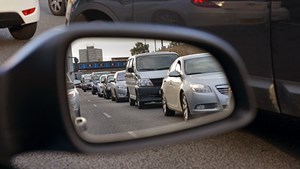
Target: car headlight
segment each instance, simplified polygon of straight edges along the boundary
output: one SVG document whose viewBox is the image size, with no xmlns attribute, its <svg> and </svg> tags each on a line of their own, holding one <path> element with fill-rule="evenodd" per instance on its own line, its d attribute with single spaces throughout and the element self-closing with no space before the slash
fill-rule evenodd
<svg viewBox="0 0 300 169">
<path fill-rule="evenodd" d="M 138 79 L 138 84 L 137 85 L 142 87 L 149 86 L 153 86 L 153 84 L 150 79 Z"/>
<path fill-rule="evenodd" d="M 208 85 L 198 84 L 191 84 L 190 86 L 194 92 L 201 93 L 211 93 L 212 91 Z"/>
</svg>

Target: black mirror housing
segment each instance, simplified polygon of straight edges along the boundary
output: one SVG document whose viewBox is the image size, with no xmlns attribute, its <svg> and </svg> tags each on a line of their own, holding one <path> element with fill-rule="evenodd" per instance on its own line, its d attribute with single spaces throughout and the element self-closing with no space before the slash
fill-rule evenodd
<svg viewBox="0 0 300 169">
<path fill-rule="evenodd" d="M 186 28 L 167 26 L 143 24 L 116 24 L 93 23 L 91 24 L 74 24 L 68 27 L 59 27 L 45 33 L 28 43 L 0 69 L 0 112 L 0 116 L 2 127 L 0 130 L 1 150 L 0 154 L 9 157 L 17 153 L 34 150 L 59 150 L 93 152 L 111 152 L 164 144 L 181 142 L 201 137 L 205 137 L 236 129 L 246 125 L 255 117 L 253 96 L 251 90 L 247 85 L 246 72 L 244 64 L 239 55 L 228 43 L 217 37 L 208 33 L 196 30 Z M 65 68 L 65 57 L 69 46 L 71 42 L 82 37 L 121 37 L 167 39 L 171 41 L 178 41 L 191 44 L 197 47 L 204 49 L 214 55 L 224 69 L 232 89 L 240 92 L 234 92 L 235 104 L 235 108 L 230 116 L 222 120 L 210 124 L 172 133 L 134 140 L 109 143 L 103 143 L 96 144 L 86 141 L 79 137 L 69 116 L 68 99 L 66 95 Z M 30 74 L 32 80 L 28 81 L 24 75 Z M 23 89 L 30 86 L 33 90 L 28 91 Z M 41 94 L 46 98 L 46 100 L 40 99 Z M 133 72 L 133 68 L 128 68 L 128 72 Z M 50 89 L 45 93 L 44 88 Z"/>
</svg>

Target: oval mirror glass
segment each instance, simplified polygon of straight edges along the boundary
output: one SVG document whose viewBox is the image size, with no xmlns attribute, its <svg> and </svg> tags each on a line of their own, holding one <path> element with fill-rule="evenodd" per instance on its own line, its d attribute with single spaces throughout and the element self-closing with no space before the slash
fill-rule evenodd
<svg viewBox="0 0 300 169">
<path fill-rule="evenodd" d="M 230 115 L 234 107 L 234 101 L 231 89 L 224 72 L 221 66 L 209 52 L 184 43 L 165 40 L 124 38 L 81 38 L 71 43 L 67 57 L 66 75 L 67 93 L 69 100 L 70 117 L 80 136 L 88 142 L 99 143 L 115 142 L 154 136 L 200 126 L 223 119 Z"/>
</svg>

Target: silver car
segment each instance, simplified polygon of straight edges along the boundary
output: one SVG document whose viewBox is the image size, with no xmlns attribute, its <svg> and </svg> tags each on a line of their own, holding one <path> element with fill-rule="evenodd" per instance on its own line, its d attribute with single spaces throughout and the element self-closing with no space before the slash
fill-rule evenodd
<svg viewBox="0 0 300 169">
<path fill-rule="evenodd" d="M 98 90 L 97 94 L 98 92 L 98 97 L 103 97 L 104 85 L 103 85 L 105 77 L 106 77 L 106 74 L 102 75 L 101 75 L 99 79 L 99 83 L 97 83 L 97 92 Z"/>
<path fill-rule="evenodd" d="M 126 82 L 125 75 L 125 70 L 121 71 L 118 71 L 115 73 L 113 82 L 111 82 L 111 98 L 113 101 L 120 102 L 122 100 L 128 100 L 128 95 Z"/>
<path fill-rule="evenodd" d="M 80 108 L 79 93 L 77 90 L 70 77 L 67 74 L 66 79 L 67 94 L 68 96 L 69 106 L 71 114 L 72 119 L 75 120 L 76 117 L 80 117 L 81 116 L 80 112 Z"/>
<path fill-rule="evenodd" d="M 221 111 L 228 106 L 228 102 L 229 86 L 226 77 L 218 63 L 210 55 L 206 53 L 201 54 L 189 55 L 181 57 L 175 60 L 169 69 L 168 76 L 164 78 L 161 90 L 163 109 L 164 114 L 167 116 L 171 116 L 175 115 L 175 111 L 182 112 L 184 116 L 185 121 L 189 119 L 191 115 L 208 113 L 217 112 Z"/>
</svg>

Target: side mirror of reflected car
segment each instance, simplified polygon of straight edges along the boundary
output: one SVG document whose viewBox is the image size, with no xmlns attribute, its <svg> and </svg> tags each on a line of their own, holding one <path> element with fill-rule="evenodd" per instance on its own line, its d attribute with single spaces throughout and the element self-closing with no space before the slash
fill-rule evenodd
<svg viewBox="0 0 300 169">
<path fill-rule="evenodd" d="M 181 75 L 178 71 L 174 70 L 176 71 L 171 71 L 169 74 L 170 77 L 181 77 Z"/>
<path fill-rule="evenodd" d="M 238 53 L 228 43 L 213 35 L 202 31 L 179 27 L 143 24 L 131 24 L 117 23 L 113 24 L 101 23 L 94 23 L 90 24 L 74 24 L 68 27 L 59 27 L 42 34 L 28 43 L 0 68 L 0 117 L 1 121 L 0 136 L 0 156 L 7 159 L 18 153 L 35 150 L 54 150 L 88 152 L 108 152 L 121 151 L 180 142 L 197 138 L 206 137 L 240 128 L 246 125 L 254 119 L 254 103 L 251 90 L 247 84 L 245 66 Z M 136 128 L 132 131 L 118 131 L 114 133 L 101 133 L 97 136 L 88 133 L 89 128 L 80 131 L 74 124 L 74 119 L 78 122 L 78 118 L 73 118 L 75 109 L 81 94 L 76 92 L 72 95 L 67 95 L 66 75 L 68 71 L 67 55 L 74 42 L 81 39 L 95 40 L 95 38 L 107 42 L 111 39 L 121 38 L 144 39 L 162 39 L 166 42 L 180 42 L 196 48 L 200 48 L 209 53 L 209 59 L 207 54 L 199 56 L 211 62 L 211 58 L 221 67 L 208 65 L 219 71 L 218 76 L 223 78 L 226 85 L 222 85 L 217 88 L 212 88 L 204 81 L 196 85 L 194 80 L 189 86 L 193 91 L 199 94 L 216 92 L 220 97 L 215 99 L 222 99 L 223 105 L 212 104 L 208 105 L 202 104 L 195 106 L 200 110 L 205 110 L 204 114 L 185 121 L 177 119 L 178 123 L 171 123 L 165 126 L 150 126 L 145 129 Z M 154 86 L 162 83 L 147 76 L 141 84 Z M 167 107 L 163 106 L 165 119 L 172 115 L 173 111 Z M 180 76 L 172 71 L 169 76 Z M 28 81 L 26 75 L 30 75 L 32 80 Z M 92 120 L 87 118 L 85 124 Z M 135 100 L 139 105 L 143 102 Z M 192 62 L 193 65 L 201 62 Z M 28 87 L 32 90 L 23 90 Z M 128 69 L 129 73 L 134 69 Z M 121 122 L 115 122 L 116 126 Z M 188 96 L 182 95 L 183 99 Z M 161 99 L 163 105 L 165 100 Z M 159 111 L 163 111 L 160 107 Z"/>
</svg>

